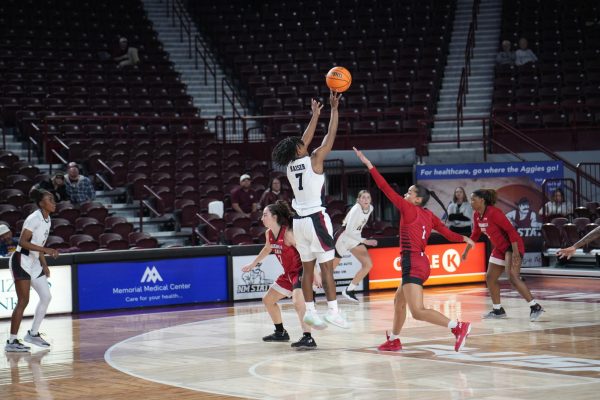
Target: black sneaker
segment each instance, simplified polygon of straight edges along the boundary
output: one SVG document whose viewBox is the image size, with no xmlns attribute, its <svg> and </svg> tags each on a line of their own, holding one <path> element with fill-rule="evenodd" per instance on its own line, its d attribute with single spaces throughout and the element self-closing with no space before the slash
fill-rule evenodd
<svg viewBox="0 0 600 400">
<path fill-rule="evenodd" d="M 493 309 L 488 313 L 485 314 L 481 317 L 484 319 L 502 319 L 507 318 L 507 315 L 503 307 L 499 308 L 501 309 Z"/>
<path fill-rule="evenodd" d="M 544 312 L 545 312 L 541 305 L 539 304 L 537 304 L 533 306 L 530 306 L 531 311 L 530 312 L 530 321 L 533 322 L 537 320 L 542 314 Z"/>
<path fill-rule="evenodd" d="M 344 297 L 352 302 L 359 303 L 359 302 L 358 298 L 357 298 L 354 290 L 348 290 L 348 288 L 345 288 L 342 293 L 342 294 Z"/>
<path fill-rule="evenodd" d="M 314 339 L 310 336 L 303 335 L 297 342 L 292 342 L 291 347 L 297 350 L 309 350 L 316 349 L 317 345 Z"/>
<path fill-rule="evenodd" d="M 286 330 L 282 332 L 275 331 L 273 334 L 263 337 L 263 341 L 268 342 L 286 342 L 290 340 L 289 334 L 288 334 Z"/>
</svg>

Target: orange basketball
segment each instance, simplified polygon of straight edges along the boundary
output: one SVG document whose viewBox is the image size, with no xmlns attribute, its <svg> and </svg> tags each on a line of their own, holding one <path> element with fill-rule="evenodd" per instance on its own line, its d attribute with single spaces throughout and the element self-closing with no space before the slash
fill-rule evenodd
<svg viewBox="0 0 600 400">
<path fill-rule="evenodd" d="M 349 89 L 352 82 L 352 77 L 350 73 L 347 69 L 343 67 L 338 66 L 333 68 L 327 73 L 326 78 L 326 83 L 328 87 L 332 90 L 336 92 L 344 92 Z"/>
</svg>

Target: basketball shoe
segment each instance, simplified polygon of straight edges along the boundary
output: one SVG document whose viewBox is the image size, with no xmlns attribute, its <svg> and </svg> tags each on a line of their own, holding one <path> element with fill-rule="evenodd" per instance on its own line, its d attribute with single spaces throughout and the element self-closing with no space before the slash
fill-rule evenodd
<svg viewBox="0 0 600 400">
<path fill-rule="evenodd" d="M 307 311 L 303 317 L 303 321 L 308 325 L 318 330 L 322 330 L 327 328 L 327 324 L 321 318 L 318 314 L 317 312 L 311 312 Z"/>
<path fill-rule="evenodd" d="M 11 341 L 7 340 L 5 347 L 5 351 L 8 352 L 30 352 L 30 347 L 25 345 L 18 340 L 19 339 L 15 339 Z"/>
<path fill-rule="evenodd" d="M 309 350 L 316 349 L 317 345 L 314 339 L 312 336 L 304 335 L 296 342 L 291 343 L 291 347 L 297 350 Z"/>
<path fill-rule="evenodd" d="M 34 335 L 30 333 L 32 332 L 28 330 L 27 333 L 24 338 L 24 341 L 35 345 L 41 347 L 43 347 L 47 348 L 51 346 L 50 343 L 45 340 L 44 339 L 39 332 Z"/>
<path fill-rule="evenodd" d="M 485 314 L 482 315 L 482 319 L 503 319 L 507 318 L 507 315 L 503 307 L 499 308 L 501 309 L 493 309 L 489 312 Z"/>
<path fill-rule="evenodd" d="M 330 309 L 326 314 L 324 318 L 326 321 L 333 325 L 337 326 L 341 328 L 347 329 L 349 328 L 349 324 L 348 322 L 341 312 L 341 311 L 336 312 L 332 312 Z"/>
<path fill-rule="evenodd" d="M 273 333 L 262 338 L 264 342 L 286 342 L 290 340 L 290 337 L 286 330 L 285 330 L 281 332 L 275 331 Z"/>
<path fill-rule="evenodd" d="M 533 322 L 537 320 L 542 314 L 545 311 L 540 304 L 536 304 L 536 305 L 530 307 L 531 311 L 530 312 L 530 321 Z"/>
<path fill-rule="evenodd" d="M 402 346 L 399 338 L 393 339 L 395 340 L 390 340 L 390 337 L 387 331 L 386 334 L 386 342 L 378 346 L 378 350 L 381 351 L 398 351 L 402 349 Z"/>
<path fill-rule="evenodd" d="M 456 353 L 462 349 L 471 330 L 471 326 L 470 322 L 458 322 L 458 325 L 450 331 L 455 335 L 456 339 L 455 346 Z"/>
<path fill-rule="evenodd" d="M 357 298 L 354 290 L 348 290 L 347 286 L 342 292 L 342 294 L 344 297 L 352 302 L 357 303 L 359 303 L 359 299 Z"/>
</svg>

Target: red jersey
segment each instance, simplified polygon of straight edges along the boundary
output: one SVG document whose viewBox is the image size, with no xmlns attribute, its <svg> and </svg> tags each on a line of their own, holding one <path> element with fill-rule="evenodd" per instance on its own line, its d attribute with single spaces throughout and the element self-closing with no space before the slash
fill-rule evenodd
<svg viewBox="0 0 600 400">
<path fill-rule="evenodd" d="M 272 251 L 276 256 L 283 267 L 286 274 L 294 273 L 301 269 L 302 267 L 300 256 L 297 250 L 294 246 L 289 246 L 284 243 L 285 234 L 287 230 L 287 226 L 281 226 L 279 233 L 276 239 L 270 229 L 268 235 L 269 241 Z"/>
<path fill-rule="evenodd" d="M 524 254 L 524 244 L 522 239 L 516 230 L 502 211 L 498 208 L 494 206 L 486 206 L 482 216 L 479 212 L 474 211 L 474 218 L 473 229 L 471 239 L 477 241 L 483 232 L 489 239 L 494 248 L 503 253 L 510 248 L 512 242 L 518 242 L 519 253 Z"/>
<path fill-rule="evenodd" d="M 432 230 L 436 230 L 448 240 L 454 242 L 463 242 L 463 236 L 449 230 L 444 223 L 429 210 L 415 205 L 407 201 L 392 188 L 389 185 L 376 169 L 372 168 L 370 172 L 377 185 L 400 212 L 401 216 L 399 230 L 400 242 L 400 246 L 403 252 L 424 253 L 427 242 Z"/>
</svg>

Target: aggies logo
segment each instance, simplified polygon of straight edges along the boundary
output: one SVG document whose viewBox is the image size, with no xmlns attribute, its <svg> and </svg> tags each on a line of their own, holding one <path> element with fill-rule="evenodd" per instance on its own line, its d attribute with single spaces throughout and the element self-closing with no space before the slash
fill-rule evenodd
<svg viewBox="0 0 600 400">
<path fill-rule="evenodd" d="M 155 283 L 158 281 L 162 282 L 163 280 L 161 276 L 155 266 L 151 266 L 153 268 L 147 267 L 140 281 L 142 283 L 146 283 L 150 282 Z"/>
</svg>

